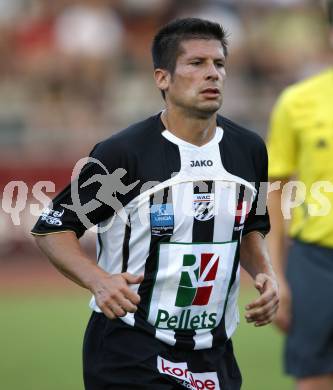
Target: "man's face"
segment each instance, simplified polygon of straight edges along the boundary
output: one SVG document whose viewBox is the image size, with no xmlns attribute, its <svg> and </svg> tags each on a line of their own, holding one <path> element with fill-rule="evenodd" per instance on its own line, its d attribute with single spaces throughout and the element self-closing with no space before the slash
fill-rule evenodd
<svg viewBox="0 0 333 390">
<path fill-rule="evenodd" d="M 217 40 L 212 39 L 208 40 L 204 39 L 192 39 L 181 42 L 181 53 L 177 58 L 175 70 L 173 75 L 169 75 L 166 90 L 166 98 L 169 106 L 176 106 L 190 113 L 203 118 L 208 117 L 216 112 L 221 106 L 223 98 L 222 94 L 224 80 L 226 76 L 225 67 L 225 58 L 221 43 Z"/>
</svg>

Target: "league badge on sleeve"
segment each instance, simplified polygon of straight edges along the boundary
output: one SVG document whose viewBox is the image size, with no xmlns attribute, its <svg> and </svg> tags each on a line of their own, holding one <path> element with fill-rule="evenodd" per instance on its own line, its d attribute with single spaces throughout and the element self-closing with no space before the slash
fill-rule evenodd
<svg viewBox="0 0 333 390">
<path fill-rule="evenodd" d="M 166 203 L 164 204 L 153 204 L 151 207 L 150 214 L 151 226 L 152 234 L 160 236 L 165 235 L 172 235 L 174 227 L 174 218 L 173 207 L 171 203 Z"/>
</svg>

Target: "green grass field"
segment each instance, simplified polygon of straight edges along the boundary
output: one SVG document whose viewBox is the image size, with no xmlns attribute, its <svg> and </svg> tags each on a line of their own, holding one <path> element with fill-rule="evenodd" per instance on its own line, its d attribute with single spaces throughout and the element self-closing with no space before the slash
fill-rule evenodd
<svg viewBox="0 0 333 390">
<path fill-rule="evenodd" d="M 16 295 L 11 297 L 2 295 L 0 299 L 1 325 L 0 330 L 0 390 L 82 390 L 81 346 L 84 331 L 90 312 L 87 306 L 89 295 L 84 292 L 82 294 L 70 295 L 49 293 L 42 296 L 25 294 L 24 296 Z M 288 390 L 293 388 L 290 380 L 283 376 L 280 359 L 282 346 L 282 338 L 272 327 L 256 328 L 242 321 L 234 338 L 234 345 L 237 358 L 243 374 L 244 384 L 242 390 Z M 247 292 L 242 292 L 240 306 L 242 315 L 244 306 L 249 300 L 251 295 Z"/>
</svg>

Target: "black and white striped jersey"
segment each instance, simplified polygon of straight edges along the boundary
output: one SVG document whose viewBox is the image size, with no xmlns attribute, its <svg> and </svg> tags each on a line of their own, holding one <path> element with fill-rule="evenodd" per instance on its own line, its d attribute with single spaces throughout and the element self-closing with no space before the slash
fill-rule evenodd
<svg viewBox="0 0 333 390">
<path fill-rule="evenodd" d="M 264 143 L 258 136 L 223 117 L 218 115 L 215 136 L 209 143 L 199 147 L 178 138 L 165 128 L 158 114 L 123 131 L 96 145 L 91 154 L 91 160 L 85 164 L 78 177 L 54 199 L 52 206 L 43 212 L 33 230 L 32 234 L 46 234 L 73 229 L 79 238 L 89 226 L 98 225 L 97 242 L 98 265 L 111 274 L 127 271 L 135 275 L 144 274 L 142 284 L 130 286 L 142 297 L 136 313 L 129 313 L 120 319 L 126 324 L 147 331 L 165 343 L 188 349 L 204 349 L 225 342 L 234 332 L 239 319 L 237 303 L 239 284 L 239 246 L 243 235 L 255 230 L 265 234 L 269 231 L 269 220 L 265 206 L 260 211 L 258 193 L 260 182 L 267 182 L 267 156 Z M 100 311 L 93 296 L 89 306 L 96 311 Z M 78 194 L 80 208 L 74 198 Z"/>
</svg>

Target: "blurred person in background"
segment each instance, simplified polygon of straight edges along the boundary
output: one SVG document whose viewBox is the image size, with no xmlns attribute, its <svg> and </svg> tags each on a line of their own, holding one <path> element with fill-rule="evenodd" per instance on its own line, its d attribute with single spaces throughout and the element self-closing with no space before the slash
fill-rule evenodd
<svg viewBox="0 0 333 390">
<path fill-rule="evenodd" d="M 64 8 L 55 21 L 54 33 L 55 37 L 55 45 L 59 51 L 59 55 L 67 62 L 66 65 L 69 69 L 73 78 L 77 80 L 78 84 L 76 88 L 80 93 L 87 91 L 92 95 L 91 97 L 92 105 L 96 100 L 99 102 L 103 96 L 106 80 L 106 73 L 105 68 L 109 68 L 108 71 L 113 70 L 115 61 L 121 53 L 121 48 L 123 44 L 124 32 L 122 21 L 112 5 L 117 4 L 118 0 L 80 0 Z"/>
<path fill-rule="evenodd" d="M 285 368 L 287 373 L 295 377 L 298 390 L 333 390 L 333 207 L 333 69 L 331 68 L 319 74 L 286 89 L 280 97 L 273 111 L 268 139 L 269 165 L 269 176 L 272 181 L 280 180 L 282 185 L 279 190 L 272 191 L 269 196 L 269 206 L 272 228 L 269 238 L 270 254 L 279 279 L 280 289 L 280 305 L 276 319 L 276 325 L 287 335 L 285 353 Z M 295 176 L 306 186 L 297 191 L 293 202 L 299 204 L 293 211 L 289 231 L 292 240 L 286 257 L 286 225 L 283 217 L 284 203 L 280 200 L 284 198 L 283 186 Z M 333 43 L 333 0 L 325 2 L 330 22 L 330 32 Z"/>
<path fill-rule="evenodd" d="M 84 377 L 86 389 L 152 389 L 210 388 L 228 390 L 240 390 L 241 378 L 230 338 L 239 322 L 237 303 L 239 284 L 239 263 L 251 275 L 260 296 L 247 306 L 246 320 L 259 327 L 271 322 L 278 306 L 277 284 L 267 253 L 264 237 L 269 229 L 269 220 L 265 204 L 262 213 L 258 214 L 260 182 L 267 180 L 267 155 L 265 145 L 261 138 L 216 113 L 222 104 L 227 48 L 225 33 L 219 24 L 195 18 L 175 20 L 162 28 L 154 38 L 152 49 L 155 81 L 165 101 L 166 109 L 132 126 L 95 146 L 91 154 L 94 159 L 85 165 L 77 179 L 54 199 L 52 207 L 45 210 L 32 231 L 38 244 L 54 265 L 66 276 L 92 292 L 91 308 L 93 312 L 86 331 L 84 343 Z M 98 224 L 98 265 L 83 252 L 78 241 L 90 225 Z M 74 203 L 77 196 L 83 203 L 78 209 Z M 81 207 L 90 207 L 84 214 Z M 120 203 L 118 209 L 113 202 Z"/>
</svg>

